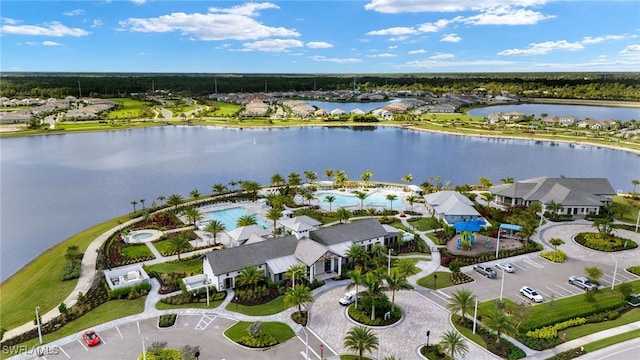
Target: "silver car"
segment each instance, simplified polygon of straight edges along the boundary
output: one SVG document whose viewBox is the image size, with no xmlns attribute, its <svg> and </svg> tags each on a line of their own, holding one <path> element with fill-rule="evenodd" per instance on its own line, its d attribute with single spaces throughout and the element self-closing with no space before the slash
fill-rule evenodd
<svg viewBox="0 0 640 360">
<path fill-rule="evenodd" d="M 515 271 L 515 269 L 512 264 L 508 263 L 499 263 L 495 265 L 498 269 L 503 270 L 506 272 L 510 273 L 514 273 Z"/>
</svg>

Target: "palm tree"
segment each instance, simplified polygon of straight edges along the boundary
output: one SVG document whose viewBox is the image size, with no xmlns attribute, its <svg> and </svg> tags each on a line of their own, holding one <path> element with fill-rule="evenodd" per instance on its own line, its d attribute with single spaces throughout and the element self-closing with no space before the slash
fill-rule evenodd
<svg viewBox="0 0 640 360">
<path fill-rule="evenodd" d="M 406 277 L 414 275 L 418 273 L 419 269 L 414 265 L 414 261 L 412 259 L 408 258 L 400 258 L 402 259 L 398 259 L 395 263 L 394 270 L 398 271 L 399 275 Z"/>
<path fill-rule="evenodd" d="M 496 343 L 499 343 L 501 338 L 501 334 L 512 334 L 516 332 L 515 319 L 511 316 L 507 315 L 506 311 L 503 309 L 494 309 L 488 316 L 484 317 L 483 322 L 486 326 L 495 331 L 497 336 Z"/>
<path fill-rule="evenodd" d="M 551 215 L 553 219 L 556 219 L 558 216 L 558 212 L 562 210 L 563 208 L 563 206 L 559 203 L 557 203 L 554 201 L 552 199 L 548 205 L 549 210 L 551 211 Z"/>
<path fill-rule="evenodd" d="M 457 331 L 453 330 L 449 330 L 443 334 L 440 338 L 439 345 L 443 352 L 448 353 L 451 359 L 455 360 L 455 355 L 465 355 L 468 351 L 468 347 L 464 338 Z"/>
<path fill-rule="evenodd" d="M 413 177 L 412 174 L 408 173 L 402 177 L 402 181 L 404 181 L 407 185 L 407 186 L 413 181 Z"/>
<path fill-rule="evenodd" d="M 324 199 L 324 201 L 327 201 L 329 203 L 330 207 L 330 213 L 332 210 L 332 204 L 336 199 L 336 197 L 332 195 L 327 195 Z"/>
<path fill-rule="evenodd" d="M 633 186 L 632 194 L 633 192 L 635 195 L 636 190 L 636 186 L 640 185 L 640 180 L 636 179 L 632 179 L 634 180 L 631 180 L 631 182 Z"/>
<path fill-rule="evenodd" d="M 165 199 L 165 196 L 161 195 L 157 197 L 157 201 L 158 199 L 161 203 L 165 201 L 166 197 Z"/>
<path fill-rule="evenodd" d="M 559 246 L 565 243 L 562 239 L 558 238 L 553 238 L 549 240 L 549 243 L 554 246 L 554 261 L 558 260 L 557 259 L 557 246 Z"/>
<path fill-rule="evenodd" d="M 191 199 L 192 197 L 194 200 L 198 200 L 201 195 L 201 194 L 198 189 L 195 189 L 190 192 Z"/>
<path fill-rule="evenodd" d="M 344 185 L 348 180 L 347 176 L 345 172 L 341 170 L 337 170 L 335 174 L 336 180 L 335 179 L 336 184 L 340 187 L 344 186 Z"/>
<path fill-rule="evenodd" d="M 379 243 L 375 243 L 371 248 L 370 253 L 371 257 L 374 262 L 377 268 L 381 267 L 380 266 L 387 254 L 387 250 L 384 245 L 383 245 Z"/>
<path fill-rule="evenodd" d="M 377 214 L 377 210 L 374 208 L 368 208 L 367 210 L 368 216 L 369 214 L 371 218 Z"/>
<path fill-rule="evenodd" d="M 365 248 L 361 245 L 354 243 L 349 246 L 349 247 L 345 253 L 345 257 L 352 259 L 355 263 L 356 268 L 362 269 L 368 258 L 368 254 Z"/>
<path fill-rule="evenodd" d="M 386 276 L 387 289 L 392 290 L 392 310 L 395 306 L 395 292 L 401 290 L 410 290 L 414 288 L 407 282 L 407 277 L 395 268 L 390 272 L 390 274 Z"/>
<path fill-rule="evenodd" d="M 355 304 L 356 310 L 358 307 L 358 299 L 359 287 L 360 285 L 364 285 L 364 276 L 360 268 L 357 268 L 353 270 L 348 272 L 347 274 L 350 278 L 352 282 L 348 284 L 346 288 L 347 290 L 351 290 L 354 286 L 356 290 Z"/>
<path fill-rule="evenodd" d="M 473 293 L 472 291 L 464 288 L 453 293 L 449 304 L 446 305 L 447 309 L 453 313 L 460 312 L 461 316 L 460 323 L 463 323 L 466 318 L 466 315 L 473 306 L 477 297 Z"/>
<path fill-rule="evenodd" d="M 293 172 L 288 175 L 288 182 L 291 187 L 297 187 L 302 184 L 300 174 Z"/>
<path fill-rule="evenodd" d="M 305 265 L 301 264 L 294 264 L 289 267 L 285 273 L 285 275 L 293 281 L 293 278 L 297 275 L 298 275 L 298 279 L 305 278 L 306 278 L 307 274 L 307 268 Z M 300 281 L 296 281 L 296 282 L 291 284 L 295 287 L 295 284 L 299 282 Z"/>
<path fill-rule="evenodd" d="M 180 261 L 180 257 L 181 253 L 191 248 L 191 246 L 188 240 L 183 236 L 177 236 L 170 240 L 170 241 L 168 245 L 168 250 L 171 252 L 177 252 L 178 257 L 178 261 Z"/>
<path fill-rule="evenodd" d="M 166 203 L 167 205 L 175 207 L 174 208 L 174 212 L 176 212 L 178 207 L 183 201 L 183 199 L 181 195 L 177 194 L 172 194 L 167 198 Z"/>
<path fill-rule="evenodd" d="M 241 184 L 241 188 L 242 186 L 243 190 L 250 194 L 253 201 L 256 201 L 257 197 L 257 193 L 260 188 L 260 184 L 254 181 L 242 181 Z"/>
<path fill-rule="evenodd" d="M 204 230 L 205 231 L 213 234 L 214 241 L 214 245 L 217 245 L 217 234 L 226 230 L 226 226 L 221 221 L 214 219 L 210 221 L 209 221 L 205 227 Z"/>
<path fill-rule="evenodd" d="M 278 220 L 284 215 L 279 207 L 273 207 L 266 213 L 266 218 L 273 221 L 273 232 L 274 236 L 276 234 L 277 226 L 277 220 Z"/>
<path fill-rule="evenodd" d="M 147 200 L 143 199 L 140 199 L 140 203 L 142 204 L 143 211 L 145 208 L 145 201 Z"/>
<path fill-rule="evenodd" d="M 365 351 L 371 353 L 378 349 L 379 343 L 378 337 L 375 334 L 371 329 L 364 326 L 357 326 L 350 329 L 344 339 L 343 343 L 346 349 L 358 353 L 358 359 L 363 360 L 363 354 Z"/>
<path fill-rule="evenodd" d="M 515 182 L 513 178 L 511 177 L 508 177 L 500 179 L 500 182 L 504 184 L 513 183 Z"/>
<path fill-rule="evenodd" d="M 196 222 L 204 217 L 203 216 L 195 207 L 189 206 L 183 210 L 181 214 L 187 219 L 189 223 L 195 226 Z"/>
<path fill-rule="evenodd" d="M 253 298 L 254 292 L 254 288 L 265 276 L 264 271 L 257 268 L 257 266 L 249 266 L 242 269 L 238 274 L 237 281 L 242 285 L 250 286 L 251 294 Z"/>
<path fill-rule="evenodd" d="M 393 206 L 392 208 L 393 201 L 397 200 L 397 195 L 393 194 L 388 194 L 386 197 L 387 200 L 390 201 L 390 211 L 393 211 Z"/>
<path fill-rule="evenodd" d="M 135 214 L 136 210 L 136 206 L 138 202 L 134 200 L 135 201 L 131 201 L 131 205 L 133 205 L 133 211 Z"/>
<path fill-rule="evenodd" d="M 375 321 L 375 306 L 378 300 L 383 294 L 382 278 L 374 271 L 369 271 L 364 277 L 364 284 L 363 284 L 366 288 L 365 292 L 367 297 L 371 299 L 372 308 L 371 309 L 371 321 Z"/>
<path fill-rule="evenodd" d="M 273 175 L 270 180 L 272 186 L 278 187 L 284 184 L 285 183 L 285 179 L 284 178 L 281 174 L 277 173 Z"/>
<path fill-rule="evenodd" d="M 343 223 L 343 220 L 346 224 L 347 223 L 349 218 L 350 218 L 352 213 L 348 210 L 344 208 L 340 208 L 336 211 L 336 215 L 341 223 Z"/>
<path fill-rule="evenodd" d="M 365 187 L 368 187 L 368 183 L 369 181 L 372 177 L 373 176 L 373 172 L 369 170 L 366 170 L 362 173 L 361 178 L 365 183 Z"/>
<path fill-rule="evenodd" d="M 414 204 L 419 198 L 417 196 L 413 195 L 408 195 L 406 199 L 408 203 L 409 203 L 411 207 L 411 211 L 413 212 L 414 208 Z"/>
<path fill-rule="evenodd" d="M 312 293 L 307 286 L 299 286 L 295 287 L 292 287 L 287 290 L 285 294 L 284 301 L 285 306 L 289 307 L 293 306 L 297 306 L 298 310 L 298 315 L 301 316 L 302 311 L 302 307 L 309 303 L 314 301 Z"/>
<path fill-rule="evenodd" d="M 360 191 L 353 191 L 353 192 L 360 201 L 360 209 L 362 212 L 363 208 L 364 200 L 365 200 L 368 194 L 365 193 Z"/>
<path fill-rule="evenodd" d="M 239 181 L 235 181 L 233 180 L 228 183 L 232 190 L 233 190 L 233 188 L 239 184 Z"/>
<path fill-rule="evenodd" d="M 228 189 L 225 185 L 221 183 L 217 183 L 212 186 L 212 190 L 215 195 L 221 195 L 226 192 L 228 191 Z"/>
<path fill-rule="evenodd" d="M 309 191 L 305 191 L 302 195 L 303 199 L 308 201 L 308 202 L 310 206 L 311 201 L 315 199 L 315 195 L 311 192 Z"/>
<path fill-rule="evenodd" d="M 248 215 L 243 215 L 238 218 L 236 223 L 237 227 L 240 227 L 252 225 L 257 225 L 257 220 L 256 215 L 252 214 L 246 214 Z"/>
<path fill-rule="evenodd" d="M 317 180 L 317 173 L 316 173 L 312 171 L 304 171 L 304 173 L 306 181 L 312 184 Z"/>
<path fill-rule="evenodd" d="M 334 170 L 330 169 L 326 169 L 324 172 L 325 175 L 329 181 L 333 181 L 332 180 L 334 176 Z"/>
</svg>

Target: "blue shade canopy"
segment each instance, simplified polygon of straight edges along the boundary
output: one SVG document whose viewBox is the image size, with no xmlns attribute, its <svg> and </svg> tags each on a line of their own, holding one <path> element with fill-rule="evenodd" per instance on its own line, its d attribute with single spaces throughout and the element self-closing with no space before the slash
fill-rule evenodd
<svg viewBox="0 0 640 360">
<path fill-rule="evenodd" d="M 459 222 L 454 223 L 453 227 L 458 231 L 460 232 L 467 231 L 476 232 L 480 230 L 482 226 L 486 224 L 487 223 L 483 220 L 473 220 L 469 221 Z"/>
<path fill-rule="evenodd" d="M 508 224 L 501 224 L 499 228 L 504 230 L 519 231 L 523 228 L 522 227 L 518 225 Z"/>
</svg>

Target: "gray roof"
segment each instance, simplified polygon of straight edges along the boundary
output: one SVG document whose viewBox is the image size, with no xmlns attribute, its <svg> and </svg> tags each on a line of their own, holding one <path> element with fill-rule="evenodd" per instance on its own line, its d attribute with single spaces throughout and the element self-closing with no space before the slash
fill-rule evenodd
<svg viewBox="0 0 640 360">
<path fill-rule="evenodd" d="M 351 223 L 335 225 L 330 227 L 321 228 L 310 233 L 310 238 L 324 245 L 329 246 L 348 241 L 355 243 L 367 240 L 386 236 L 387 232 L 377 219 L 368 219 Z"/>
<path fill-rule="evenodd" d="M 603 204 L 603 201 L 611 201 L 615 192 L 607 178 L 559 178 L 539 177 L 510 184 L 503 184 L 492 187 L 491 191 L 493 194 L 513 198 L 520 198 L 526 201 L 537 201 L 543 203 L 548 203 L 552 201 L 567 206 L 594 205 L 598 206 Z"/>
<path fill-rule="evenodd" d="M 207 259 L 214 274 L 226 273 L 243 269 L 248 266 L 254 266 L 264 264 L 269 260 L 278 258 L 289 255 L 294 254 L 297 246 L 298 240 L 295 236 L 286 236 L 265 241 L 221 250 L 215 250 L 206 254 Z"/>
</svg>

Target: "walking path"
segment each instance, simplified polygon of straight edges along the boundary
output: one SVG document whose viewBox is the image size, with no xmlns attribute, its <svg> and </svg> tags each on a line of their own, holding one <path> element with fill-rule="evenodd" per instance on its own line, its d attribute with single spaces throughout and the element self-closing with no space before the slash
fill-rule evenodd
<svg viewBox="0 0 640 360">
<path fill-rule="evenodd" d="M 161 298 L 174 294 L 158 295 L 159 283 L 153 278 L 152 289 L 146 299 L 144 312 L 102 324 L 95 327 L 98 331 L 131 322 L 156 317 L 163 314 L 182 314 L 187 315 L 212 314 L 241 321 L 272 321 L 286 323 L 297 333 L 302 331 L 302 326 L 291 320 L 291 314 L 298 309 L 290 308 L 274 315 L 262 316 L 250 316 L 227 310 L 226 307 L 234 297 L 234 292 L 230 291 L 224 301 L 218 307 L 211 309 L 197 309 L 189 308 L 169 310 L 157 310 L 156 305 Z M 575 221 L 577 222 L 556 224 L 552 223 L 544 224 L 533 239 L 550 248 L 548 240 L 557 236 L 566 242 L 562 249 L 573 257 L 591 261 L 598 260 L 603 261 L 618 261 L 622 267 L 637 265 L 637 260 L 640 256 L 640 248 L 635 250 L 609 256 L 585 248 L 573 242 L 573 237 L 576 233 L 593 229 L 591 223 L 586 221 Z M 97 256 L 97 251 L 111 235 L 134 223 L 140 219 L 133 219 L 100 235 L 89 245 L 83 257 L 81 275 L 75 288 L 64 301 L 68 307 L 74 304 L 80 292 L 85 293 L 89 290 L 94 279 Z M 509 339 L 525 351 L 528 359 L 544 359 L 558 353 L 585 345 L 597 340 L 640 328 L 640 321 L 615 328 L 606 330 L 564 343 L 552 349 L 541 351 L 536 351 L 528 348 L 514 339 Z M 419 273 L 408 278 L 418 293 L 432 291 L 417 285 L 417 280 L 436 271 L 449 271 L 440 265 L 440 254 L 437 250 L 440 246 L 436 245 L 427 235 L 430 231 L 419 231 L 413 227 L 406 217 L 398 217 L 404 226 L 415 231 L 428 245 L 431 250 L 431 261 L 420 261 L 415 265 L 420 269 Z M 312 291 L 315 299 L 325 293 L 348 284 L 349 280 L 335 281 L 329 280 L 321 287 Z M 5 332 L 6 340 L 36 327 L 30 322 Z M 156 257 L 144 264 L 152 264 L 175 260 L 177 256 L 164 257 L 152 246 L 148 246 Z M 482 358 L 492 359 L 491 355 L 474 343 L 470 343 L 474 349 L 473 353 Z M 622 230 L 619 235 L 640 242 L 640 234 Z M 78 336 L 72 335 L 50 343 L 49 346 L 59 346 Z M 57 308 L 42 315 L 43 321 L 46 322 L 59 314 Z M 208 249 L 181 254 L 185 257 L 208 251 Z M 393 331 L 387 331 L 384 336 L 392 336 Z M 426 299 L 418 297 L 416 301 L 422 302 Z M 400 342 L 402 334 L 396 334 Z M 412 305 L 420 306 L 419 302 Z"/>
</svg>

